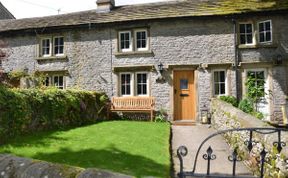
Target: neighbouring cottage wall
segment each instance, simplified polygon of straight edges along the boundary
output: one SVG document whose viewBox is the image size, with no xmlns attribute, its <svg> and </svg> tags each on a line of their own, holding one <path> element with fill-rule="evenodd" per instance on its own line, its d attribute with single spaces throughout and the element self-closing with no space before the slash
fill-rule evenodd
<svg viewBox="0 0 288 178">
<path fill-rule="evenodd" d="M 27 178 L 36 177 L 70 178 L 91 178 L 89 177 L 98 178 L 104 177 L 117 178 L 132 178 L 132 176 L 129 176 L 104 170 L 94 169 L 86 169 L 75 167 L 65 165 L 55 164 L 50 163 L 38 160 L 35 160 L 13 156 L 12 155 L 0 154 L 0 177 Z"/>
<path fill-rule="evenodd" d="M 245 132 L 238 132 L 236 133 L 223 135 L 232 148 L 238 147 L 238 153 L 244 157 L 244 162 L 251 170 L 255 172 L 259 172 L 258 163 L 257 159 L 258 159 L 260 151 L 262 151 L 264 145 L 268 153 L 266 157 L 270 159 L 266 163 L 265 169 L 266 175 L 273 177 L 277 177 L 279 174 L 281 178 L 282 177 L 288 176 L 287 166 L 288 166 L 286 159 L 288 156 L 288 148 L 284 146 L 280 155 L 273 146 L 273 142 L 278 141 L 278 137 L 277 133 L 266 135 L 262 135 L 254 133 L 253 140 L 260 142 L 255 145 L 249 154 L 246 145 L 243 143 L 249 139 L 249 134 Z M 212 115 L 212 125 L 217 131 L 236 128 L 266 127 L 270 127 L 267 124 L 256 118 L 250 115 L 243 112 L 237 108 L 233 107 L 232 105 L 218 99 L 212 99 L 211 103 Z M 282 142 L 288 143 L 288 132 L 282 132 L 281 136 Z"/>
</svg>

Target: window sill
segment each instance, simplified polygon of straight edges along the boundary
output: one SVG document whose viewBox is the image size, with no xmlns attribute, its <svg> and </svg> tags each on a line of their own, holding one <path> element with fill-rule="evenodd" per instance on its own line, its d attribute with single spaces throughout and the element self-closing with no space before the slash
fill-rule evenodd
<svg viewBox="0 0 288 178">
<path fill-rule="evenodd" d="M 37 57 L 36 60 L 38 61 L 53 60 L 67 60 L 68 59 L 66 55 L 62 55 L 64 56 L 55 56 L 41 57 Z"/>
<path fill-rule="evenodd" d="M 249 49 L 264 48 L 276 48 L 279 46 L 277 44 L 269 43 L 265 44 L 261 44 L 253 45 L 238 45 L 238 48 L 241 49 Z"/>
<path fill-rule="evenodd" d="M 124 52 L 117 52 L 113 54 L 116 56 L 123 56 L 138 55 L 153 55 L 154 54 L 153 51 L 149 50 L 145 51 L 138 51 Z"/>
</svg>

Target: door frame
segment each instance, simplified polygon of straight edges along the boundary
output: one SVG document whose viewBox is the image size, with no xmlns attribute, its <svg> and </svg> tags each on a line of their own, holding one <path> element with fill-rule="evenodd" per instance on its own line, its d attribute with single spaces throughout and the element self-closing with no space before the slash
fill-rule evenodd
<svg viewBox="0 0 288 178">
<path fill-rule="evenodd" d="M 265 83 L 264 87 L 264 91 L 267 93 L 269 93 L 269 90 L 271 90 L 270 82 L 269 69 L 265 68 L 266 67 L 255 68 L 249 67 L 251 68 L 247 68 L 242 71 L 244 71 L 244 75 L 242 83 L 243 87 L 242 93 L 244 97 L 244 95 L 245 95 L 247 91 L 247 86 L 246 88 L 245 83 L 247 79 L 247 73 L 250 71 L 264 71 Z M 269 97 L 265 96 L 266 101 L 267 99 L 268 116 L 265 118 L 263 119 L 270 121 L 271 119 L 271 112 L 272 114 L 271 106 L 271 102 Z"/>
<path fill-rule="evenodd" d="M 194 72 L 194 87 L 195 97 L 194 95 L 195 103 L 195 107 L 194 105 L 195 113 L 195 120 L 193 121 L 197 122 L 199 117 L 199 112 L 198 101 L 198 71 L 196 67 L 188 67 L 184 68 L 174 68 L 172 71 L 171 75 L 172 81 L 171 85 L 172 85 L 170 93 L 171 108 L 172 118 L 173 116 L 173 121 L 177 121 L 174 116 L 175 116 L 175 112 L 174 107 L 175 104 L 174 99 L 174 72 L 177 71 L 190 71 Z"/>
</svg>

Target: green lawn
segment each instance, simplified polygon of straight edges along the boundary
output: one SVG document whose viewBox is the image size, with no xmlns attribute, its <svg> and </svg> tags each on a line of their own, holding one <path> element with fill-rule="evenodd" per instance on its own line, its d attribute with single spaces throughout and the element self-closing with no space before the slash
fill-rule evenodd
<svg viewBox="0 0 288 178">
<path fill-rule="evenodd" d="M 163 177 L 169 177 L 170 171 L 169 137 L 170 133 L 170 127 L 168 123 L 155 123 L 147 122 L 125 121 L 113 121 L 109 122 L 102 122 L 89 126 L 73 129 L 66 131 L 43 132 L 33 135 L 15 138 L 7 144 L 0 147 L 0 153 L 8 153 L 24 157 L 28 157 L 36 159 L 65 164 L 86 168 L 91 168 L 91 167 L 111 170 L 138 177 L 148 176 Z"/>
</svg>

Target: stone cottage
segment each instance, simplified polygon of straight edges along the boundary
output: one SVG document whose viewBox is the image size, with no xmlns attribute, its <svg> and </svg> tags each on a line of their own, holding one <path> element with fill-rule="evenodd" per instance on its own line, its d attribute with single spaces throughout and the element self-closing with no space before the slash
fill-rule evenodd
<svg viewBox="0 0 288 178">
<path fill-rule="evenodd" d="M 3 62 L 3 69 L 7 72 L 11 71 L 24 70 L 31 74 L 37 71 L 47 75 L 45 85 L 53 85 L 62 89 L 69 88 L 79 88 L 89 90 L 104 91 L 111 97 L 151 96 L 155 97 L 157 111 L 162 108 L 166 110 L 171 121 L 189 120 L 193 122 L 199 122 L 202 110 L 209 106 L 211 97 L 215 97 L 223 95 L 232 95 L 238 98 L 244 97 L 246 92 L 245 82 L 248 75 L 254 77 L 255 81 L 265 80 L 265 91 L 271 93 L 266 96 L 260 106 L 260 110 L 265 114 L 267 120 L 278 120 L 282 118 L 281 107 L 286 104 L 288 71 L 288 3 L 284 0 L 247 0 L 243 1 L 219 0 L 186 0 L 115 7 L 113 0 L 97 0 L 97 9 L 93 10 L 54 16 L 13 20 L 0 22 L 0 39 L 3 44 L 1 49 L 8 54 Z"/>
</svg>

